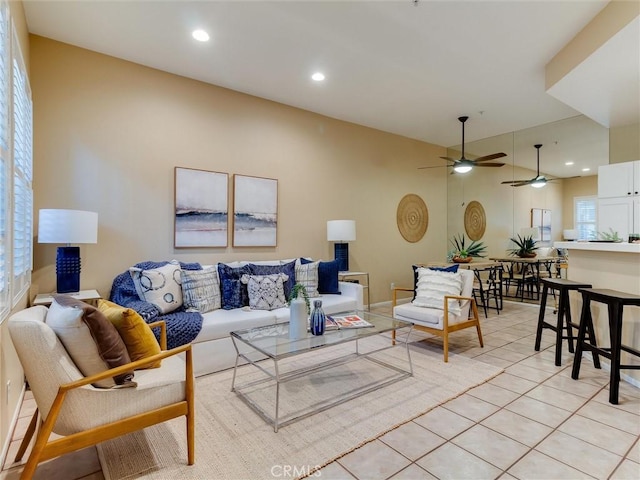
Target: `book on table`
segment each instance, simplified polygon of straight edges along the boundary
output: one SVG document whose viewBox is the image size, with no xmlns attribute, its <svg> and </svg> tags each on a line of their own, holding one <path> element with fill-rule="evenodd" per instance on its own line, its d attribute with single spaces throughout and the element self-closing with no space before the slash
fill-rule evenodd
<svg viewBox="0 0 640 480">
<path fill-rule="evenodd" d="M 354 328 L 362 328 L 373 327 L 374 325 L 357 315 L 346 315 L 342 316 L 334 315 L 326 315 L 325 330 L 347 329 Z"/>
</svg>

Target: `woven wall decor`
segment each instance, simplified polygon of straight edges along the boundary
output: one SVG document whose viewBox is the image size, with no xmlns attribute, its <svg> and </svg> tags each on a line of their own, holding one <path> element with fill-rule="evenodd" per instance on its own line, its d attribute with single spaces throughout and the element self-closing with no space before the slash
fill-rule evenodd
<svg viewBox="0 0 640 480">
<path fill-rule="evenodd" d="M 407 194 L 401 200 L 397 209 L 397 222 L 398 228 L 403 238 L 409 242 L 414 243 L 422 239 L 427 230 L 428 224 L 428 210 L 426 205 L 422 198 L 414 194 Z"/>
<path fill-rule="evenodd" d="M 480 203 L 476 201 L 471 201 L 466 208 L 464 216 L 464 225 L 467 236 L 472 240 L 476 241 L 481 239 L 485 232 L 486 226 L 486 218 L 484 209 Z"/>
</svg>

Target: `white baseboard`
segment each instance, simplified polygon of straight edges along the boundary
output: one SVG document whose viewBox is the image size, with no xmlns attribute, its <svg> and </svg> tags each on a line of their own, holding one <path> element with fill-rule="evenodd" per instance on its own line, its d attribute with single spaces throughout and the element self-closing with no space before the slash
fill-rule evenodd
<svg viewBox="0 0 640 480">
<path fill-rule="evenodd" d="M 26 383 L 23 382 L 21 392 L 11 421 L 8 429 L 7 436 L 4 440 L 2 451 L 0 453 L 0 470 L 5 463 L 6 458 L 11 442 L 16 425 L 19 418 L 19 415 L 24 398 L 26 390 Z"/>
</svg>

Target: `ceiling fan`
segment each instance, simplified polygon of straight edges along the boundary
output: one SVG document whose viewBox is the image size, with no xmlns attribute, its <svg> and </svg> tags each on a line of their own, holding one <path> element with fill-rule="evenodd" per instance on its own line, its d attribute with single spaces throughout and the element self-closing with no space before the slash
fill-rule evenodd
<svg viewBox="0 0 640 480">
<path fill-rule="evenodd" d="M 472 160 L 465 158 L 465 147 L 464 126 L 469 117 L 467 116 L 462 116 L 457 119 L 462 123 L 462 143 L 461 158 L 457 160 L 449 157 L 439 157 L 453 163 L 445 166 L 452 167 L 455 173 L 467 173 L 474 167 L 500 167 L 504 165 L 504 163 L 495 162 L 493 163 L 483 163 L 485 162 L 506 156 L 506 154 L 501 152 L 480 157 Z M 419 169 L 438 168 L 442 166 L 429 166 L 427 167 L 419 167 Z"/>
<path fill-rule="evenodd" d="M 514 187 L 518 187 L 528 185 L 530 185 L 535 188 L 541 188 L 545 186 L 548 182 L 556 179 L 548 179 L 544 176 L 540 174 L 540 165 L 539 167 L 540 159 L 539 155 L 540 153 L 540 148 L 544 145 L 540 144 L 533 145 L 537 150 L 537 170 L 536 177 L 528 180 L 521 180 L 503 181 L 502 184 L 509 184 Z"/>
</svg>

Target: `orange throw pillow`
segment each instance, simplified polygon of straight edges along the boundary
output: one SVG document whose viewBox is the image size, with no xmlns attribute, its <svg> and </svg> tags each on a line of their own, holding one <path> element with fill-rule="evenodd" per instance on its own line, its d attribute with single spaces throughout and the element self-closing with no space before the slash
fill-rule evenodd
<svg viewBox="0 0 640 480">
<path fill-rule="evenodd" d="M 126 347 L 132 361 L 143 359 L 162 352 L 161 349 L 151 329 L 137 312 L 131 309 L 123 307 L 112 302 L 100 299 L 98 302 L 98 310 L 103 313 L 114 326 L 120 335 Z M 157 361 L 143 368 L 156 368 L 160 367 L 161 362 Z"/>
</svg>

